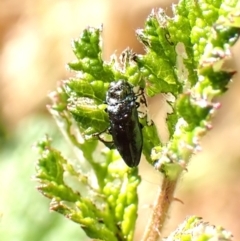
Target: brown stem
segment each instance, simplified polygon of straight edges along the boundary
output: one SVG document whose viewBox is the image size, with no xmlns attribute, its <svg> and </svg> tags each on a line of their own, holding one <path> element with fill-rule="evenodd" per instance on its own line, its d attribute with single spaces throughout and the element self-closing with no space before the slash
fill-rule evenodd
<svg viewBox="0 0 240 241">
<path fill-rule="evenodd" d="M 148 225 L 145 231 L 142 241 L 157 241 L 161 234 L 162 229 L 166 220 L 167 215 L 171 204 L 173 199 L 174 199 L 173 195 L 176 187 L 177 181 L 179 179 L 172 181 L 165 177 L 162 184 L 162 188 L 160 189 L 157 197 L 156 202 L 153 208 L 152 216 L 149 221 Z"/>
</svg>

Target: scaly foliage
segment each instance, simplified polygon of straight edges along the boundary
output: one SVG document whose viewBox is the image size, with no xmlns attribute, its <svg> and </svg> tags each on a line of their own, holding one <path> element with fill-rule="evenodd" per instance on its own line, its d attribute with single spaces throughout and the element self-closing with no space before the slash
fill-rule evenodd
<svg viewBox="0 0 240 241">
<path fill-rule="evenodd" d="M 105 102 L 106 94 L 110 82 L 120 79 L 125 79 L 135 86 L 139 86 L 145 89 L 145 94 L 151 97 L 160 93 L 168 94 L 171 98 L 167 100 L 172 109 L 172 113 L 168 114 L 167 123 L 170 136 L 168 143 L 163 144 L 159 138 L 155 125 L 148 125 L 146 117 L 141 120 L 144 141 L 143 152 L 148 162 L 160 171 L 168 180 L 175 180 L 186 167 L 192 154 L 200 149 L 199 140 L 211 127 L 211 120 L 220 105 L 213 99 L 225 92 L 234 72 L 225 70 L 223 66 L 226 60 L 231 58 L 230 48 L 237 40 L 239 36 L 240 20 L 240 9 L 238 1 L 206 1 L 182 0 L 173 8 L 174 18 L 167 17 L 163 10 L 153 11 L 147 19 L 144 28 L 136 31 L 138 38 L 145 45 L 146 54 L 138 55 L 127 49 L 122 53 L 120 63 L 114 55 L 110 62 L 103 61 L 101 43 L 101 29 L 86 28 L 78 39 L 73 42 L 73 50 L 77 59 L 69 64 L 69 68 L 75 71 L 76 75 L 68 80 L 61 82 L 56 91 L 51 94 L 52 103 L 48 108 L 76 153 L 76 161 L 68 160 L 57 150 L 52 147 L 48 136 L 37 144 L 40 154 L 40 158 L 37 164 L 37 172 L 36 177 L 40 184 L 38 188 L 44 195 L 51 199 L 50 208 L 79 223 L 89 237 L 100 240 L 113 241 L 132 241 L 137 215 L 137 207 L 138 201 L 137 190 L 140 180 L 137 168 L 128 168 L 121 159 L 116 150 L 104 148 L 98 140 L 95 134 L 102 132 L 109 127 L 109 119 L 105 110 L 106 106 Z M 175 240 L 176 236 L 169 239 Z"/>
</svg>

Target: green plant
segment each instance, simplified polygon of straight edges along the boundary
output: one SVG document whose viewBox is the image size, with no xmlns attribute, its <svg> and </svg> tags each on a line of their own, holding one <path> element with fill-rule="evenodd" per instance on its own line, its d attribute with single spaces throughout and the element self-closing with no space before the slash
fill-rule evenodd
<svg viewBox="0 0 240 241">
<path fill-rule="evenodd" d="M 89 28 L 85 29 L 79 39 L 73 42 L 73 50 L 78 60 L 69 64 L 69 68 L 75 71 L 76 76 L 66 81 L 62 81 L 56 91 L 51 94 L 52 103 L 48 108 L 76 153 L 76 161 L 67 160 L 60 152 L 52 147 L 48 136 L 37 144 L 41 156 L 38 161 L 36 178 L 40 184 L 38 190 L 51 199 L 50 208 L 64 215 L 75 222 L 79 223 L 90 238 L 109 241 L 132 240 L 137 216 L 137 207 L 138 203 L 137 188 L 141 180 L 137 168 L 130 168 L 125 165 L 116 150 L 106 148 L 98 141 L 96 134 L 106 130 L 109 124 L 105 101 L 106 95 L 109 85 L 113 80 L 124 79 L 128 81 L 133 85 L 143 87 L 147 96 L 151 97 L 160 93 L 166 93 L 172 97 L 168 99 L 168 103 L 172 108 L 172 113 L 168 114 L 166 121 L 170 137 L 168 142 L 164 145 L 160 140 L 155 125 L 148 125 L 147 118 L 140 119 L 143 129 L 143 153 L 149 163 L 162 173 L 164 177 L 162 187 L 153 210 L 153 214 L 142 240 L 157 240 L 164 224 L 169 207 L 172 201 L 176 185 L 182 172 L 186 169 L 192 155 L 200 149 L 199 140 L 211 127 L 211 122 L 213 117 L 220 105 L 214 98 L 219 96 L 227 90 L 227 86 L 235 72 L 224 68 L 226 61 L 231 58 L 230 48 L 239 37 L 240 19 L 239 1 L 205 1 L 183 0 L 173 7 L 175 17 L 169 18 L 163 10 L 153 11 L 147 19 L 144 29 L 137 30 L 137 37 L 145 45 L 146 54 L 138 55 L 127 49 L 122 54 L 120 63 L 114 56 L 110 62 L 103 61 L 101 55 L 101 29 Z M 223 229 L 214 227 L 202 221 L 196 217 L 189 217 L 167 240 L 209 240 L 213 237 L 217 240 L 231 240 L 231 234 Z"/>
</svg>

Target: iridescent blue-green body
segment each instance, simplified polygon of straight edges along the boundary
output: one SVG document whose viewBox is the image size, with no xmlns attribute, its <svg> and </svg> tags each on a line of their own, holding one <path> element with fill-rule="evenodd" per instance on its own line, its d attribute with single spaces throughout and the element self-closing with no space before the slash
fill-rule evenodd
<svg viewBox="0 0 240 241">
<path fill-rule="evenodd" d="M 125 80 L 120 80 L 111 83 L 106 97 L 107 107 L 107 112 L 109 116 L 110 124 L 110 132 L 112 135 L 114 144 L 121 156 L 125 162 L 129 167 L 135 167 L 139 164 L 141 156 L 143 142 L 142 129 L 140 122 L 139 124 L 138 113 L 137 108 L 135 100 L 136 100 L 135 94 L 133 91 L 133 86 Z"/>
</svg>

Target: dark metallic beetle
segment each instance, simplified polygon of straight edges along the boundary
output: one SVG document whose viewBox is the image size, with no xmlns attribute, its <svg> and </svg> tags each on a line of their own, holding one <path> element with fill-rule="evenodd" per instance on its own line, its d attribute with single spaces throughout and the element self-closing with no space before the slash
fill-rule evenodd
<svg viewBox="0 0 240 241">
<path fill-rule="evenodd" d="M 110 124 L 110 132 L 112 135 L 114 144 L 120 154 L 125 162 L 129 167 L 135 167 L 139 164 L 141 156 L 143 142 L 142 131 L 142 127 L 139 122 L 138 115 L 136 99 L 135 93 L 133 91 L 133 86 L 125 80 L 119 80 L 110 84 L 109 89 L 107 93 L 106 100 L 108 106 L 107 108 L 107 112 L 109 116 Z"/>
</svg>

